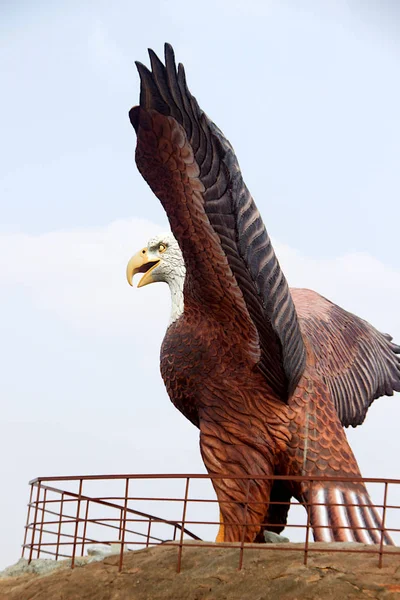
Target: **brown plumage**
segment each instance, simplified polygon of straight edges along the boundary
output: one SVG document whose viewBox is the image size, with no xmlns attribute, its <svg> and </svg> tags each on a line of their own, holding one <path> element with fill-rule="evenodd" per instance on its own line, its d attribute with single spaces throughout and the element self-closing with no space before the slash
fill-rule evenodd
<svg viewBox="0 0 400 600">
<path fill-rule="evenodd" d="M 200 448 L 209 473 L 254 476 L 248 489 L 245 481 L 225 479 L 213 481 L 224 521 L 224 540 L 240 540 L 245 509 L 249 523 L 244 538 L 249 541 L 261 538 L 261 523 L 269 522 L 276 532 L 284 528 L 288 508 L 269 506 L 270 497 L 286 502 L 293 495 L 301 501 L 327 502 L 327 512 L 315 505 L 310 513 L 315 539 L 330 539 L 329 531 L 323 528 L 327 521 L 333 525 L 333 539 L 375 541 L 377 517 L 363 484 L 314 485 L 312 496 L 306 484 L 272 485 L 257 480 L 257 476 L 277 474 L 296 475 L 324 475 L 358 477 L 360 473 L 342 426 L 361 424 L 373 399 L 400 389 L 399 347 L 362 320 L 308 290 L 289 290 L 259 213 L 243 181 L 234 151 L 219 129 L 207 117 L 188 90 L 182 64 L 176 69 L 172 47 L 165 45 L 165 65 L 150 51 L 152 71 L 137 62 L 141 80 L 140 106 L 130 110 L 130 118 L 137 134 L 136 163 L 141 173 L 163 205 L 185 260 L 184 313 L 168 327 L 161 351 L 161 372 L 173 404 L 200 429 Z M 347 509 L 337 506 L 351 498 L 355 506 Z M 362 521 L 370 533 L 361 534 L 356 526 Z"/>
</svg>

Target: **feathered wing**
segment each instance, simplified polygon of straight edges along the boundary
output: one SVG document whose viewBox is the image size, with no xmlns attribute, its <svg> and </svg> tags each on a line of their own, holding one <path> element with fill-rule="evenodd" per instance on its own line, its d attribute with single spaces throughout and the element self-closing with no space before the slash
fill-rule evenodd
<svg viewBox="0 0 400 600">
<path fill-rule="evenodd" d="M 276 393 L 285 401 L 294 389 L 303 371 L 305 363 L 305 351 L 295 309 L 286 280 L 281 270 L 262 220 L 253 200 L 243 181 L 237 159 L 229 142 L 201 109 L 187 87 L 183 66 L 176 67 L 172 47 L 165 45 L 165 67 L 150 49 L 152 72 L 137 62 L 141 80 L 140 105 L 130 110 L 130 120 L 138 135 L 136 161 L 140 171 L 165 208 L 173 232 L 181 248 L 187 269 L 187 284 L 196 294 L 196 280 L 202 277 L 225 286 L 221 294 L 233 294 L 235 286 L 240 290 L 240 297 L 257 331 L 259 350 L 259 367 Z M 210 305 L 218 300 L 209 290 L 202 288 L 201 301 L 208 301 Z"/>
<path fill-rule="evenodd" d="M 400 391 L 400 347 L 392 342 L 391 336 L 379 332 L 367 322 L 343 309 L 316 293 L 309 290 L 291 289 L 304 337 L 310 341 L 315 357 L 315 368 L 326 383 L 329 389 L 342 425 L 355 427 L 363 422 L 369 407 L 376 398 L 386 395 L 391 396 L 396 391 Z"/>
</svg>

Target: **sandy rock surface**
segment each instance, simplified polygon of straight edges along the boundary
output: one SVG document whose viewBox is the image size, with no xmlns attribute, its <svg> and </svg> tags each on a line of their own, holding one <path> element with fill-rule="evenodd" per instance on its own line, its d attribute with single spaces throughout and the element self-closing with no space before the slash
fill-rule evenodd
<svg viewBox="0 0 400 600">
<path fill-rule="evenodd" d="M 400 599 L 400 555 L 392 553 L 384 557 L 384 567 L 379 570 L 377 555 L 346 553 L 334 554 L 321 551 L 329 545 L 311 544 L 319 551 L 310 553 L 307 567 L 303 565 L 303 553 L 295 551 L 296 544 L 268 545 L 268 551 L 256 545 L 246 548 L 242 571 L 238 570 L 239 550 L 217 546 L 210 548 L 194 547 L 188 544 L 183 550 L 181 574 L 176 573 L 178 548 L 167 544 L 157 547 L 124 554 L 123 570 L 118 572 L 119 557 L 111 555 L 99 562 L 87 563 L 74 569 L 62 568 L 44 576 L 32 573 L 0 579 L 0 600 L 156 600 L 160 599 L 183 600 L 273 600 L 368 599 Z M 344 549 L 350 545 L 340 545 Z"/>
</svg>

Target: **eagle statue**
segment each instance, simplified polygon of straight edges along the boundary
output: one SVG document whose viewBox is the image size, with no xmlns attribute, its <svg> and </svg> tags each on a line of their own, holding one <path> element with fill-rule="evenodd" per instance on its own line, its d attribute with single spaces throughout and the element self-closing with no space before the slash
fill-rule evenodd
<svg viewBox="0 0 400 600">
<path fill-rule="evenodd" d="M 135 273 L 143 273 L 139 287 L 156 281 L 166 282 L 171 290 L 172 308 L 170 321 L 161 349 L 161 372 L 171 401 L 200 431 L 201 454 L 208 472 L 214 475 L 213 482 L 220 508 L 221 524 L 216 541 L 262 541 L 264 529 L 279 533 L 285 527 L 291 496 L 308 506 L 315 541 L 352 541 L 377 544 L 380 540 L 381 519 L 363 483 L 352 481 L 361 475 L 342 426 L 360 426 L 373 400 L 400 390 L 400 347 L 392 343 L 392 338 L 311 290 L 289 288 L 256 205 L 244 183 L 233 148 L 215 124 L 203 112 L 187 87 L 184 67 L 176 66 L 172 46 L 165 44 L 165 66 L 150 49 L 151 70 L 136 62 L 141 81 L 140 104 L 128 113 L 137 135 L 136 161 L 138 169 L 164 207 L 172 232 L 155 237 L 128 262 L 127 277 L 130 284 Z M 271 475 L 328 477 L 327 481 L 268 480 Z M 387 532 L 383 542 L 392 543 Z"/>
</svg>

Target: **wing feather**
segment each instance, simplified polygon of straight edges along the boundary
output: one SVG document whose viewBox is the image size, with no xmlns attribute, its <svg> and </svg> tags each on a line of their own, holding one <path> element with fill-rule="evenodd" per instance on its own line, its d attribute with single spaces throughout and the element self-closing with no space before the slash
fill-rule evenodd
<svg viewBox="0 0 400 600">
<path fill-rule="evenodd" d="M 271 242 L 255 204 L 243 181 L 238 162 L 231 145 L 218 128 L 200 108 L 196 100 L 189 91 L 183 66 L 179 64 L 176 70 L 173 48 L 166 43 L 165 50 L 165 67 L 154 52 L 150 50 L 151 72 L 140 63 L 136 63 L 141 77 L 140 106 L 130 110 L 130 119 L 138 135 L 138 146 L 140 140 L 142 124 L 145 130 L 153 111 L 176 121 L 183 129 L 185 138 L 190 144 L 201 185 L 201 198 L 207 222 L 218 237 L 221 248 L 242 294 L 248 313 L 256 328 L 260 347 L 259 367 L 281 398 L 286 401 L 296 385 L 305 367 L 305 350 L 295 309 L 286 280 L 275 255 Z M 171 227 L 180 244 L 188 271 L 191 271 L 191 254 L 196 250 L 193 238 L 186 245 L 178 226 L 184 213 L 182 209 L 178 219 L 178 200 L 173 206 L 165 201 L 159 191 L 157 179 L 161 173 L 158 167 L 152 168 L 152 158 L 140 156 L 139 169 L 162 202 L 170 220 Z M 189 202 L 187 195 L 181 202 Z M 203 249 L 208 245 L 203 240 Z M 197 259 L 193 264 L 200 264 Z"/>
<path fill-rule="evenodd" d="M 315 368 L 327 385 L 342 425 L 355 427 L 363 422 L 369 407 L 376 398 L 385 395 L 392 396 L 395 391 L 400 391 L 400 346 L 393 344 L 391 336 L 381 333 L 366 321 L 346 311 L 313 291 L 308 290 L 292 289 L 292 296 L 295 303 L 303 335 L 310 343 L 315 357 Z"/>
</svg>

